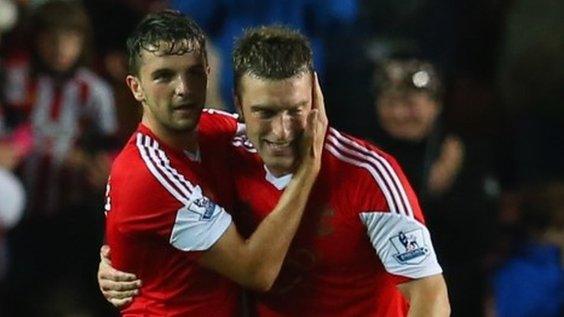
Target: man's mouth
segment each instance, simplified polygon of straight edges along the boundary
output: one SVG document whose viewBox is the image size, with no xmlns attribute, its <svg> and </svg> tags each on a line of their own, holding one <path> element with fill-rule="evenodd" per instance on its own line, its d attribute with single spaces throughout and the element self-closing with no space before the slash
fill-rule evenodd
<svg viewBox="0 0 564 317">
<path fill-rule="evenodd" d="M 186 110 L 195 108 L 196 104 L 192 102 L 186 102 L 188 103 L 184 103 L 178 104 L 173 106 L 173 110 Z"/>
<path fill-rule="evenodd" d="M 181 114 L 190 114 L 197 108 L 195 103 L 184 103 L 182 104 L 174 105 L 172 108 L 173 112 L 175 112 Z"/>
<path fill-rule="evenodd" d="M 274 141 L 264 140 L 264 142 L 267 148 L 272 151 L 276 152 L 285 151 L 291 148 L 291 147 L 293 143 L 292 141 Z"/>
</svg>

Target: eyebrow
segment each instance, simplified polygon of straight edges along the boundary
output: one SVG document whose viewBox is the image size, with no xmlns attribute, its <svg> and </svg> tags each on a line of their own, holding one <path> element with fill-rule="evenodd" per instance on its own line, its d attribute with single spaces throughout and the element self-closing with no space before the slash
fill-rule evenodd
<svg viewBox="0 0 564 317">
<path fill-rule="evenodd" d="M 167 68 L 160 68 L 158 69 L 157 69 L 150 73 L 152 78 L 159 76 L 157 75 L 164 75 L 169 74 L 174 72 L 171 69 Z"/>
<path fill-rule="evenodd" d="M 159 68 L 150 73 L 152 78 L 153 78 L 159 75 L 161 75 L 175 72 L 173 69 L 164 67 L 165 68 Z M 189 67 L 188 70 L 195 70 L 193 69 L 201 70 L 205 69 L 205 66 L 202 64 L 197 64 Z"/>
<path fill-rule="evenodd" d="M 255 104 L 250 107 L 252 112 L 253 111 L 259 111 L 264 110 L 275 111 L 279 111 L 280 107 L 275 106 L 271 106 L 267 104 Z M 285 110 L 294 110 L 301 107 L 305 107 L 307 105 L 308 101 L 302 101 L 288 108 L 284 109 Z"/>
</svg>

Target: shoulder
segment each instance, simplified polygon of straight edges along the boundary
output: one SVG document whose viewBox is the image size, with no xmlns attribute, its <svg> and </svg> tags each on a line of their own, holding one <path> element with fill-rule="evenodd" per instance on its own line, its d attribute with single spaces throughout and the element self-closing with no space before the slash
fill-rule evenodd
<svg viewBox="0 0 564 317">
<path fill-rule="evenodd" d="M 333 128 L 329 128 L 325 148 L 331 152 L 336 157 L 343 161 L 355 166 L 362 165 L 362 163 L 369 163 L 372 165 L 376 166 L 380 164 L 392 165 L 395 167 L 397 163 L 394 157 L 384 151 L 374 144 L 366 140 L 355 137 L 339 131 Z"/>
<path fill-rule="evenodd" d="M 360 209 L 369 209 L 401 214 L 423 221 L 423 219 L 416 196 L 402 170 L 393 156 L 383 151 L 375 145 L 367 141 L 344 134 L 330 127 L 327 137 L 325 148 L 332 155 L 338 170 L 338 174 L 343 174 L 347 179 L 340 183 L 350 183 L 355 189 L 356 199 Z M 349 181 L 354 178 L 354 182 Z"/>
<path fill-rule="evenodd" d="M 169 201 L 182 204 L 186 204 L 192 191 L 192 175 L 187 174 L 190 170 L 181 166 L 181 162 L 173 159 L 166 150 L 162 148 L 158 142 L 150 136 L 140 132 L 136 132 L 113 163 L 111 174 L 111 179 L 112 187 L 121 186 L 120 192 L 129 199 L 146 202 L 155 201 Z"/>
<path fill-rule="evenodd" d="M 238 119 L 238 115 L 220 110 L 213 109 L 209 109 L 205 108 L 202 112 L 199 125 L 199 132 L 206 134 L 216 133 L 220 132 L 227 133 L 232 136 L 240 129 Z"/>
</svg>

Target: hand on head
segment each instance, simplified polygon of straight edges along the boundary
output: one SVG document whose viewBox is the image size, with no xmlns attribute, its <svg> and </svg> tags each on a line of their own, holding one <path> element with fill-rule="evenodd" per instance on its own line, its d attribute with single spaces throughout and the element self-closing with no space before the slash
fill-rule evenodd
<svg viewBox="0 0 564 317">
<path fill-rule="evenodd" d="M 301 143 L 302 163 L 313 163 L 314 167 L 319 168 L 321 164 L 321 158 L 325 135 L 328 124 L 327 116 L 325 110 L 324 99 L 318 78 L 317 73 L 313 73 L 312 79 L 313 83 L 312 88 L 312 109 L 308 115 L 306 125 Z"/>
</svg>

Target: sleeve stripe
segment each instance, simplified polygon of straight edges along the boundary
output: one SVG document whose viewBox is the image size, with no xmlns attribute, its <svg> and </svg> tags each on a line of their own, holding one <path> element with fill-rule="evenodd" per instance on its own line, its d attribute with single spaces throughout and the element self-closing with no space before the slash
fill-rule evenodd
<svg viewBox="0 0 564 317">
<path fill-rule="evenodd" d="M 149 139 L 141 133 L 137 133 L 137 140 L 136 144 L 138 148 L 140 154 L 148 169 L 159 182 L 170 194 L 184 205 L 189 205 L 189 193 L 187 196 L 178 190 L 178 181 L 174 180 L 170 175 L 163 172 L 163 168 L 158 165 L 154 160 L 154 154 L 149 153 L 151 149 L 149 146 Z"/>
<path fill-rule="evenodd" d="M 180 185 L 182 185 L 186 187 L 191 194 L 194 190 L 194 186 L 188 181 L 185 178 L 182 174 L 179 174 L 177 170 L 171 167 L 170 162 L 170 161 L 164 152 L 164 151 L 159 149 L 156 140 L 153 140 L 154 148 L 160 160 L 161 164 L 164 164 L 164 168 L 174 176 L 173 178 L 181 183 Z"/>
<path fill-rule="evenodd" d="M 146 138 L 146 142 L 151 145 L 147 147 L 150 157 L 150 158 L 159 170 L 161 174 L 165 175 L 168 179 L 175 187 L 178 190 L 182 193 L 184 197 L 190 197 L 192 193 L 191 186 L 187 186 L 181 182 L 179 178 L 175 176 L 176 170 L 170 168 L 169 164 L 167 164 L 168 160 L 164 154 L 165 160 L 161 159 L 160 155 L 159 155 L 161 151 L 157 148 L 158 146 L 155 140 L 153 140 L 146 136 L 143 136 Z"/>
<path fill-rule="evenodd" d="M 368 164 L 377 170 L 379 174 L 383 176 L 383 181 L 375 177 L 383 192 L 390 191 L 394 203 L 390 204 L 391 200 L 390 195 L 386 195 L 387 200 L 391 210 L 394 212 L 402 213 L 413 218 L 413 211 L 404 189 L 397 175 L 387 160 L 377 153 L 368 149 L 344 136 L 334 129 L 331 128 L 327 140 L 331 142 L 335 146 L 355 159 Z M 392 206 L 397 207 L 397 211 L 392 208 Z M 374 177 L 376 175 L 371 172 Z"/>
<path fill-rule="evenodd" d="M 385 197 L 391 212 L 398 213 L 394 199 L 392 197 L 387 185 L 382 178 L 382 176 L 379 171 L 374 168 L 371 164 L 353 159 L 346 156 L 332 145 L 326 142 L 325 147 L 328 150 L 339 159 L 351 164 L 367 169 L 373 177 L 374 177 L 381 188 L 383 193 Z"/>
<path fill-rule="evenodd" d="M 334 133 L 343 143 L 348 145 L 364 155 L 369 158 L 373 161 L 375 160 L 381 163 L 384 167 L 384 171 L 388 173 L 391 177 L 393 181 L 392 183 L 401 196 L 401 202 L 403 203 L 403 207 L 409 216 L 413 217 L 413 211 L 409 200 L 404 188 L 395 171 L 388 161 L 388 160 L 379 154 L 375 152 L 370 150 L 338 132 L 337 130 L 331 129 Z"/>
</svg>

